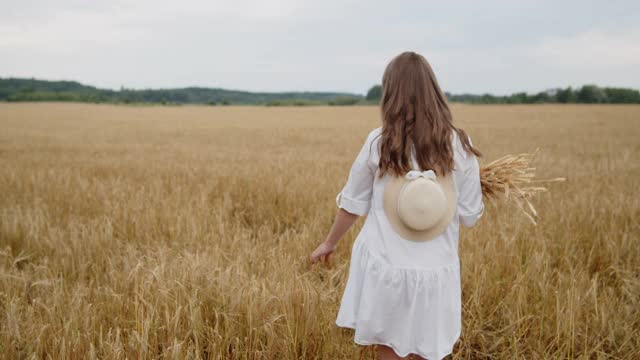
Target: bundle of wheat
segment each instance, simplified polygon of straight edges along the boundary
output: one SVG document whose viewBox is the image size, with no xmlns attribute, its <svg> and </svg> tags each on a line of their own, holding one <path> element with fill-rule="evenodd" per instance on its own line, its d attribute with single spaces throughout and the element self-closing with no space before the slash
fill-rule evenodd
<svg viewBox="0 0 640 360">
<path fill-rule="evenodd" d="M 529 199 L 538 193 L 547 191 L 547 188 L 538 184 L 544 183 L 565 181 L 565 178 L 545 179 L 547 180 L 534 179 L 535 175 L 535 167 L 531 167 L 531 164 L 539 150 L 531 154 L 527 153 L 515 155 L 507 155 L 480 167 L 480 173 L 482 190 L 484 197 L 495 203 L 496 199 L 500 197 L 513 201 L 523 212 L 535 226 L 538 215 Z"/>
</svg>

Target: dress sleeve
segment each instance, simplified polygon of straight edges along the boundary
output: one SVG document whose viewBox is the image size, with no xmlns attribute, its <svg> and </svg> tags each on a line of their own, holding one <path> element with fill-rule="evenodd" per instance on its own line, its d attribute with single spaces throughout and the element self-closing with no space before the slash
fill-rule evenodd
<svg viewBox="0 0 640 360">
<path fill-rule="evenodd" d="M 480 172 L 479 163 L 476 156 L 461 149 L 461 156 L 460 167 L 456 181 L 458 196 L 457 202 L 459 219 L 462 224 L 467 227 L 473 226 L 481 217 L 484 211 L 484 206 L 480 180 Z"/>
<path fill-rule="evenodd" d="M 375 168 L 370 161 L 370 149 L 373 137 L 373 131 L 367 138 L 351 167 L 347 181 L 342 190 L 336 195 L 336 202 L 337 206 L 352 214 L 361 216 L 367 214 L 370 208 L 373 189 L 373 184 L 375 176 Z"/>
</svg>

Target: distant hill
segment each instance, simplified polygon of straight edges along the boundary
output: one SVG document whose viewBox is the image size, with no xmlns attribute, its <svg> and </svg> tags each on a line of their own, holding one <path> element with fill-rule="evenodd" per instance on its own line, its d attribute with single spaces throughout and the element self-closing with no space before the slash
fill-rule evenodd
<svg viewBox="0 0 640 360">
<path fill-rule="evenodd" d="M 310 105 L 315 104 L 348 105 L 364 101 L 364 97 L 356 94 L 333 92 L 254 92 L 230 90 L 215 88 L 192 87 L 171 89 L 150 89 L 136 90 L 123 88 L 118 91 L 98 88 L 73 81 L 53 81 L 19 78 L 0 78 L 0 101 L 66 101 L 108 103 L 152 103 L 175 104 L 201 104 L 222 105 L 235 104 L 258 105 Z"/>
</svg>

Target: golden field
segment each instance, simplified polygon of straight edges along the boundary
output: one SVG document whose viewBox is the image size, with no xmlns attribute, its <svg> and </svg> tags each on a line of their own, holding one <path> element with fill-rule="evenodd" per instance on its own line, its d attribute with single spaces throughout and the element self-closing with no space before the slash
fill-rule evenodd
<svg viewBox="0 0 640 360">
<path fill-rule="evenodd" d="M 353 344 L 353 331 L 338 329 L 334 322 L 348 270 L 350 248 L 363 219 L 342 240 L 330 265 L 309 266 L 308 255 L 326 236 L 335 214 L 335 196 L 346 180 L 348 170 L 369 131 L 380 124 L 377 107 L 279 107 L 133 106 L 43 103 L 39 104 L 0 104 L 0 354 L 7 359 L 34 358 L 69 359 L 113 358 L 300 359 L 370 359 L 374 350 Z M 462 230 L 460 244 L 463 296 L 463 331 L 454 351 L 454 359 L 514 358 L 535 359 L 640 359 L 640 106 L 539 105 L 531 106 L 453 106 L 454 117 L 485 155 L 480 161 L 487 162 L 503 155 L 541 150 L 535 162 L 540 178 L 567 177 L 567 182 L 550 184 L 550 191 L 532 201 L 541 215 L 536 228 L 511 205 L 490 206 L 476 228 Z"/>
</svg>

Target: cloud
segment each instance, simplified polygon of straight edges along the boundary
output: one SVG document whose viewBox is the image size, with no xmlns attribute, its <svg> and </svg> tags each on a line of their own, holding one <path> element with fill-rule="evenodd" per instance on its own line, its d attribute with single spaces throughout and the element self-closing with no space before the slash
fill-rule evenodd
<svg viewBox="0 0 640 360">
<path fill-rule="evenodd" d="M 640 28 L 632 29 L 614 33 L 596 29 L 566 37 L 553 37 L 545 39 L 526 52 L 538 61 L 550 65 L 562 66 L 576 68 L 602 68 L 624 66 L 640 66 Z"/>
<path fill-rule="evenodd" d="M 414 50 L 424 54 L 432 64 L 444 88 L 453 92 L 484 92 L 505 93 L 524 90 L 537 91 L 550 87 L 594 82 L 630 86 L 640 84 L 638 15 L 640 3 L 629 1 L 610 3 L 568 0 L 560 3 L 544 0 L 526 3 L 495 0 L 480 3 L 469 1 L 450 3 L 430 1 L 383 2 L 347 0 L 304 1 L 298 0 L 179 1 L 141 0 L 137 1 L 113 0 L 90 2 L 79 0 L 24 0 L 4 4 L 0 17 L 0 76 L 32 76 L 51 79 L 72 79 L 103 87 L 173 87 L 195 85 L 266 91 L 293 90 L 328 90 L 363 92 L 379 81 L 387 62 L 400 51 Z"/>
</svg>

